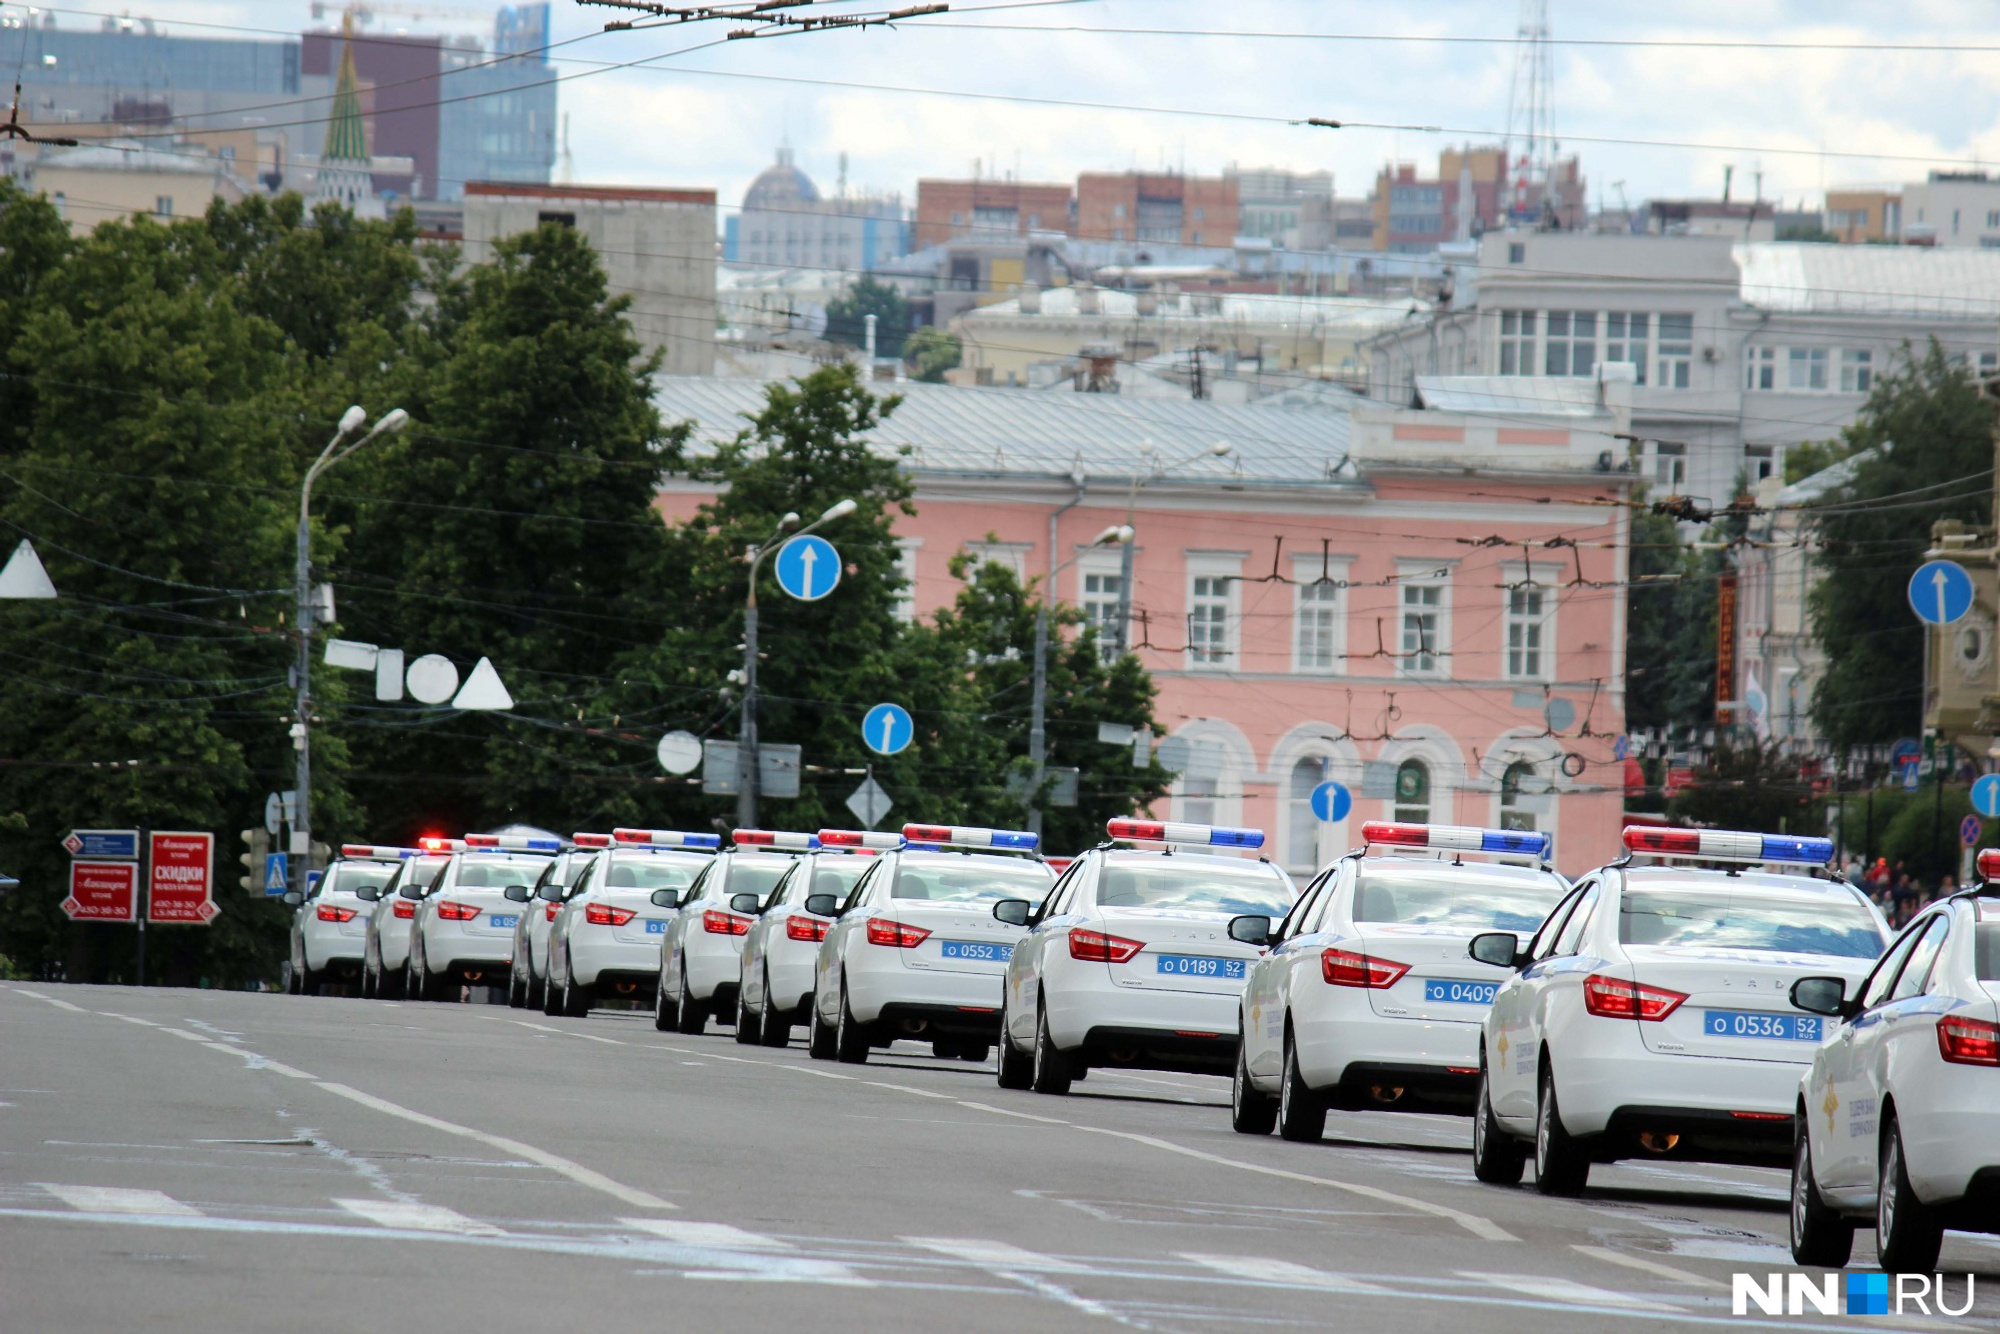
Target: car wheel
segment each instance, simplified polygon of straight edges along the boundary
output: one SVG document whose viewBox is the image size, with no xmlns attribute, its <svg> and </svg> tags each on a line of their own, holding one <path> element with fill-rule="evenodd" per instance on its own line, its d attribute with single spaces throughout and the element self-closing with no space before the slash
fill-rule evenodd
<svg viewBox="0 0 2000 1334">
<path fill-rule="evenodd" d="M 374 972 L 364 961 L 360 975 L 358 989 L 360 998 L 365 999 L 372 998 L 374 985 Z"/>
<path fill-rule="evenodd" d="M 991 1053 L 991 1044 L 975 1043 L 964 1043 L 960 1048 L 958 1054 L 959 1059 L 975 1064 L 984 1063 L 989 1057 Z"/>
<path fill-rule="evenodd" d="M 663 1032 L 672 1031 L 675 1026 L 675 1012 L 668 1002 L 664 979 L 656 979 L 654 1000 L 653 1019 L 655 1030 Z"/>
<path fill-rule="evenodd" d="M 761 1045 L 770 1048 L 782 1048 L 788 1046 L 793 1017 L 787 1012 L 774 1008 L 767 959 L 763 972 L 763 1003 L 759 1037 Z"/>
<path fill-rule="evenodd" d="M 835 1056 L 840 1063 L 861 1064 L 868 1060 L 870 1052 L 869 1035 L 854 1017 L 844 983 L 840 995 L 835 1038 Z"/>
<path fill-rule="evenodd" d="M 1943 1230 L 1935 1211 L 1921 1202 L 1910 1185 L 1898 1121 L 1892 1111 L 1883 1126 L 1879 1154 L 1879 1178 L 1877 1216 L 1878 1265 L 1884 1272 L 1929 1274 L 1935 1269 L 1941 1249 Z"/>
<path fill-rule="evenodd" d="M 952 1060 L 959 1059 L 964 1051 L 962 1045 L 956 1040 L 939 1038 L 931 1041 L 931 1051 L 934 1058 L 942 1060 Z"/>
<path fill-rule="evenodd" d="M 1562 1125 L 1552 1068 L 1544 1064 L 1537 1113 L 1535 1144 L 1536 1188 L 1543 1195 L 1572 1197 L 1581 1195 L 1586 1185 L 1590 1164 L 1584 1152 Z"/>
<path fill-rule="evenodd" d="M 592 1006 L 593 998 L 591 989 L 576 982 L 573 973 L 573 964 L 566 960 L 561 1009 L 564 1017 L 577 1018 L 587 1017 Z"/>
<path fill-rule="evenodd" d="M 827 1024 L 820 1015 L 816 992 L 808 1001 L 808 1021 L 809 1027 L 808 1054 L 812 1059 L 833 1060 L 836 1053 L 836 1033 L 832 1026 Z"/>
<path fill-rule="evenodd" d="M 735 1041 L 740 1045 L 756 1045 L 761 1035 L 761 1025 L 757 1016 L 751 1013 L 748 1006 L 746 991 L 739 982 L 735 1022 Z"/>
<path fill-rule="evenodd" d="M 516 1009 L 525 1008 L 527 997 L 527 986 L 521 975 L 521 971 L 518 967 L 510 970 L 508 993 L 508 1006 Z"/>
<path fill-rule="evenodd" d="M 546 1004 L 546 981 L 534 976 L 531 965 L 526 990 L 526 1009 L 542 1009 Z"/>
<path fill-rule="evenodd" d="M 1247 1071 L 1247 1045 L 1240 1040 L 1233 1076 L 1231 1095 L 1232 1128 L 1239 1133 L 1253 1135 L 1268 1135 L 1276 1125 L 1278 1113 L 1278 1099 L 1255 1088 Z"/>
<path fill-rule="evenodd" d="M 1024 1090 L 1032 1086 L 1033 1066 L 1032 1054 L 1018 1051 L 1009 1033 L 1009 1020 L 1003 1003 L 998 1044 L 997 1081 L 1001 1088 Z"/>
<path fill-rule="evenodd" d="M 1812 1169 L 1809 1137 L 1805 1127 L 1805 1118 L 1802 1114 L 1792 1168 L 1790 1215 L 1790 1245 L 1795 1262 L 1801 1265 L 1826 1268 L 1844 1268 L 1849 1261 L 1854 1243 L 1855 1224 L 1830 1208 L 1819 1193 Z"/>
<path fill-rule="evenodd" d="M 704 1032 L 708 1018 L 708 1009 L 693 997 L 689 988 L 685 955 L 683 952 L 680 963 L 680 992 L 677 1003 L 677 1031 L 684 1035 L 699 1035 Z"/>
<path fill-rule="evenodd" d="M 1289 1023 L 1285 1031 L 1284 1050 L 1284 1068 L 1278 1101 L 1277 1129 L 1281 1137 L 1289 1141 L 1317 1143 L 1323 1137 L 1329 1102 L 1325 1095 L 1308 1087 L 1299 1068 L 1295 1043 Z"/>
<path fill-rule="evenodd" d="M 1499 1125 L 1491 1107 L 1489 1083 L 1482 1058 L 1482 1063 L 1473 1118 L 1473 1168 L 1476 1179 L 1487 1184 L 1507 1186 L 1518 1185 L 1523 1176 L 1527 1154 L 1518 1140 Z"/>
<path fill-rule="evenodd" d="M 1049 1032 L 1045 1004 L 1038 1004 L 1035 1043 L 1033 1050 L 1030 1087 L 1039 1094 L 1064 1095 L 1070 1091 L 1072 1080 L 1070 1056 L 1057 1049 Z"/>
<path fill-rule="evenodd" d="M 551 976 L 543 980 L 540 1008 L 546 1017 L 559 1017 L 562 1012 L 562 997 L 553 977 Z"/>
</svg>

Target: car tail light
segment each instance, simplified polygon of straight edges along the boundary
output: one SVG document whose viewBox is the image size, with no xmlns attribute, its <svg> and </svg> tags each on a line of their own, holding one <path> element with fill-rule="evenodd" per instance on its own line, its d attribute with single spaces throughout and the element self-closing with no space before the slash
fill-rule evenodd
<svg viewBox="0 0 2000 1334">
<path fill-rule="evenodd" d="M 1941 1056 L 1947 1063 L 1990 1066 L 2000 1066 L 2000 1026 L 1988 1021 L 1958 1016 L 1946 1016 L 1937 1021 L 1937 1034 Z"/>
<path fill-rule="evenodd" d="M 1732 1111 L 1731 1116 L 1735 1119 L 1751 1121 L 1766 1121 L 1771 1122 L 1788 1121 L 1792 1120 L 1792 1113 L 1782 1112 Z"/>
<path fill-rule="evenodd" d="M 559 904 L 550 901 L 545 908 L 545 919 L 552 922 L 555 918 L 559 910 Z"/>
<path fill-rule="evenodd" d="M 1688 998 L 1688 994 L 1600 974 L 1593 974 L 1584 981 L 1583 992 L 1587 1011 L 1595 1016 L 1655 1021 L 1664 1020 Z"/>
<path fill-rule="evenodd" d="M 398 897 L 392 903 L 392 912 L 394 917 L 400 919 L 411 919 L 415 917 L 416 902 Z"/>
<path fill-rule="evenodd" d="M 702 917 L 704 931 L 714 934 L 735 935 L 746 935 L 751 925 L 751 919 L 725 911 L 710 909 L 704 911 Z"/>
<path fill-rule="evenodd" d="M 1086 929 L 1073 929 L 1069 935 L 1069 950 L 1072 958 L 1083 961 L 1099 961 L 1115 964 L 1127 962 L 1144 948 L 1145 943 Z"/>
<path fill-rule="evenodd" d="M 357 910 L 328 904 L 322 904 L 317 907 L 317 916 L 320 921 L 341 922 L 347 922 L 353 920 L 357 915 Z"/>
<path fill-rule="evenodd" d="M 482 910 L 475 906 L 446 901 L 439 904 L 438 913 L 441 918 L 452 921 L 469 921 L 478 917 Z"/>
<path fill-rule="evenodd" d="M 587 905 L 585 913 L 586 923 L 594 925 L 623 926 L 630 922 L 637 914 L 634 910 L 595 903 Z"/>
<path fill-rule="evenodd" d="M 866 923 L 865 934 L 867 943 L 898 948 L 913 948 L 919 945 L 932 934 L 929 930 L 881 918 L 873 918 Z"/>
<path fill-rule="evenodd" d="M 1411 965 L 1342 949 L 1325 949 L 1321 957 L 1323 979 L 1330 985 L 1376 989 L 1390 988 L 1409 971 Z"/>
<path fill-rule="evenodd" d="M 789 939 L 800 941 L 822 941 L 827 933 L 829 923 L 806 915 L 795 914 L 787 918 L 786 933 Z"/>
</svg>

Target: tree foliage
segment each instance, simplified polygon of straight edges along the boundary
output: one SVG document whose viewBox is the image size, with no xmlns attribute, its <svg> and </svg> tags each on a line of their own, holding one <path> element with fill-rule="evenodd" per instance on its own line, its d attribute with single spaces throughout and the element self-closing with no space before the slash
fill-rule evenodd
<svg viewBox="0 0 2000 1334">
<path fill-rule="evenodd" d="M 866 317 L 871 314 L 877 316 L 876 351 L 880 358 L 901 358 L 911 321 L 910 306 L 898 288 L 865 275 L 842 296 L 827 304 L 827 340 L 860 348 L 866 345 Z"/>
<path fill-rule="evenodd" d="M 946 372 L 959 366 L 963 356 L 963 345 L 960 336 L 947 330 L 927 326 L 916 330 L 905 339 L 903 353 L 917 379 L 923 382 L 944 383 Z"/>
</svg>

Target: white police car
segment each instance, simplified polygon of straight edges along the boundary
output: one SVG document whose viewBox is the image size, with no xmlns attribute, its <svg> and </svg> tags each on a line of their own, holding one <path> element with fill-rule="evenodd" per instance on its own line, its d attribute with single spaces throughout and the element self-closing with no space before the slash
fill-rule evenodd
<svg viewBox="0 0 2000 1334">
<path fill-rule="evenodd" d="M 411 934 L 419 903 L 429 892 L 453 852 L 464 847 L 458 840 L 427 837 L 419 840 L 420 855 L 405 861 L 385 887 L 383 896 L 367 923 L 362 981 L 362 996 L 383 999 L 403 998 Z"/>
<path fill-rule="evenodd" d="M 505 893 L 510 886 L 525 889 L 538 881 L 549 859 L 563 850 L 558 839 L 519 835 L 466 834 L 461 841 L 465 850 L 453 854 L 428 894 L 419 902 L 412 926 L 404 990 L 411 999 L 438 1001 L 457 998 L 457 984 L 502 986 L 510 970 L 513 938 L 523 904 Z"/>
<path fill-rule="evenodd" d="M 809 833 L 738 829 L 731 833 L 732 846 L 715 855 L 677 902 L 680 911 L 670 920 L 661 941 L 655 1001 L 655 1027 L 690 1034 L 702 1033 L 709 1018 L 734 1017 L 742 944 L 758 911 L 799 854 L 818 850 L 818 837 Z"/>
<path fill-rule="evenodd" d="M 417 856 L 414 848 L 352 844 L 341 846 L 340 856 L 316 881 L 310 894 L 297 906 L 291 928 L 291 970 L 289 988 L 293 994 L 316 995 L 322 983 L 331 979 L 348 980 L 361 978 L 366 950 L 369 916 L 403 860 Z"/>
<path fill-rule="evenodd" d="M 1290 876 L 1266 860 L 1217 855 L 1222 849 L 1256 850 L 1264 843 L 1262 830 L 1114 818 L 1107 825 L 1110 841 L 1076 858 L 1039 911 L 1022 915 L 1023 905 L 999 905 L 1030 927 L 1005 970 L 998 1078 L 1001 1086 L 1061 1094 L 1091 1066 L 1165 1069 L 1227 1075 L 1236 1061 L 1239 1004 L 1249 967 L 1259 956 L 1270 922 L 1285 917 L 1298 895 Z"/>
<path fill-rule="evenodd" d="M 1834 1035 L 1817 1049 L 1799 1093 L 1799 1129 L 1793 1164 L 1790 1243 L 1798 1264 L 1836 1268 L 1847 1265 L 1856 1225 L 1876 1227 L 1879 1266 L 1885 1271 L 1931 1273 L 1937 1265 L 1945 1228 L 2000 1233 L 2000 887 L 2000 849 L 1980 853 L 1981 888 L 1933 905 L 1915 918 L 1849 1000 L 1845 976 L 1809 977 L 1793 983 L 1792 998 L 1799 1007 L 1826 1016 Z"/>
<path fill-rule="evenodd" d="M 1267 1134 L 1275 1125 L 1287 1140 L 1319 1140 L 1329 1105 L 1348 1110 L 1381 1109 L 1470 1112 L 1476 1095 L 1480 1025 L 1504 972 L 1467 956 L 1471 937 L 1488 930 L 1533 931 L 1569 888 L 1548 863 L 1552 843 L 1547 833 L 1371 822 L 1362 825 L 1363 849 L 1340 859 L 1318 876 L 1271 935 L 1269 952 L 1250 966 L 1240 1008 L 1242 1036 L 1232 1091 L 1232 1124 L 1241 1133 Z M 1469 855 L 1510 859 L 1514 864 L 1464 860 Z"/>
<path fill-rule="evenodd" d="M 934 1055 L 984 1061 L 998 1029 L 1001 976 L 1022 933 L 1021 920 L 1048 893 L 1055 876 L 1035 854 L 1040 836 L 1024 831 L 907 824 L 902 835 L 914 846 L 883 854 L 846 897 L 818 950 L 808 1051 L 816 1058 L 865 1063 L 871 1050 L 902 1038 L 932 1042 Z M 1006 921 L 994 911 L 1004 903 L 1023 910 Z"/>
<path fill-rule="evenodd" d="M 838 908 L 880 852 L 900 849 L 906 840 L 898 833 L 823 829 L 818 834 L 822 850 L 799 857 L 763 905 L 744 938 L 739 975 L 736 1028 L 737 1042 L 786 1047 L 793 1024 L 807 1022 L 819 948 Z"/>
<path fill-rule="evenodd" d="M 1834 854 L 1829 839 L 1709 830 L 1627 827 L 1624 857 L 1582 878 L 1523 948 L 1516 933 L 1484 933 L 1471 943 L 1473 957 L 1513 970 L 1498 990 L 1484 1024 L 1480 1057 L 1482 1086 L 1474 1124 L 1474 1170 L 1481 1181 L 1517 1183 L 1531 1143 L 1539 1191 L 1556 1196 L 1581 1193 L 1591 1164 L 1631 1157 L 1783 1165 L 1792 1153 L 1799 1080 L 1826 1034 L 1825 1018 L 1799 1010 L 1788 995 L 1799 978 L 1831 973 L 1851 984 L 1869 972 L 1888 940 L 1882 917 L 1860 892 L 1839 879 L 1815 878 Z M 1724 865 L 1632 865 L 1638 855 Z"/>
<path fill-rule="evenodd" d="M 529 903 L 522 909 L 513 947 L 513 963 L 510 971 L 509 1004 L 514 1008 L 544 1008 L 547 996 L 548 935 L 561 906 L 592 856 L 613 841 L 608 833 L 579 833 L 572 835 L 572 847 L 555 856 L 532 887 Z"/>
<path fill-rule="evenodd" d="M 612 846 L 595 853 L 556 917 L 550 937 L 546 1013 L 582 1017 L 599 998 L 647 999 L 659 979 L 661 945 L 681 897 L 709 864 L 721 841 L 718 834 L 620 828 L 611 835 Z"/>
</svg>

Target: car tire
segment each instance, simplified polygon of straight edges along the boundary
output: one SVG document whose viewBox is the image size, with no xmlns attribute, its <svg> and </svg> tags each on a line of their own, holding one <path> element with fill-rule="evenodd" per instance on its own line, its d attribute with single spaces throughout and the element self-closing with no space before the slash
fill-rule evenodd
<svg viewBox="0 0 2000 1334">
<path fill-rule="evenodd" d="M 561 1000 L 561 1012 L 564 1017 L 575 1018 L 587 1017 L 592 1007 L 593 997 L 591 989 L 576 982 L 573 973 L 573 964 L 566 960 L 564 985 Z"/>
<path fill-rule="evenodd" d="M 1329 1103 L 1325 1094 L 1308 1087 L 1299 1068 L 1295 1043 L 1289 1023 L 1285 1029 L 1284 1050 L 1284 1068 L 1278 1100 L 1277 1128 L 1281 1138 L 1291 1142 L 1318 1143 L 1323 1137 Z"/>
<path fill-rule="evenodd" d="M 535 977 L 531 966 L 526 991 L 526 1008 L 537 1010 L 542 1009 L 546 1003 L 546 980 Z"/>
<path fill-rule="evenodd" d="M 1009 1033 L 1009 1019 L 1003 1003 L 998 1043 L 997 1079 L 999 1088 L 1025 1090 L 1032 1086 L 1033 1065 L 1032 1054 L 1018 1051 Z"/>
<path fill-rule="evenodd" d="M 518 1009 L 525 1008 L 527 997 L 527 986 L 522 977 L 519 969 L 511 969 L 510 974 L 508 992 L 508 1004 L 510 1008 Z"/>
<path fill-rule="evenodd" d="M 854 1017 L 844 983 L 840 995 L 835 1040 L 835 1060 L 847 1064 L 862 1064 L 868 1061 L 871 1046 L 869 1034 Z"/>
<path fill-rule="evenodd" d="M 960 1058 L 963 1052 L 963 1047 L 957 1040 L 938 1038 L 931 1041 L 932 1057 L 941 1060 L 955 1060 Z"/>
<path fill-rule="evenodd" d="M 974 1064 L 983 1064 L 991 1054 L 991 1044 L 975 1043 L 962 1044 L 958 1052 L 958 1058 L 966 1062 Z"/>
<path fill-rule="evenodd" d="M 1233 1074 L 1231 1094 L 1231 1110 L 1232 1128 L 1238 1133 L 1250 1135 L 1268 1135 L 1276 1126 L 1278 1114 L 1278 1099 L 1255 1088 L 1247 1071 L 1247 1046 L 1240 1040 Z"/>
<path fill-rule="evenodd" d="M 373 997 L 375 985 L 375 972 L 364 962 L 360 975 L 358 990 L 360 998 L 369 1000 Z"/>
<path fill-rule="evenodd" d="M 1795 1262 L 1803 1266 L 1837 1269 L 1845 1267 L 1850 1259 L 1856 1230 L 1854 1222 L 1838 1214 L 1822 1199 L 1812 1172 L 1809 1136 L 1805 1127 L 1805 1117 L 1801 1115 L 1792 1168 L 1790 1210 L 1790 1247 Z"/>
<path fill-rule="evenodd" d="M 836 1034 L 834 1028 L 826 1023 L 820 1015 L 816 992 L 808 1001 L 808 1022 L 809 1026 L 808 1055 L 814 1060 L 833 1060 L 836 1053 Z"/>
<path fill-rule="evenodd" d="M 681 984 L 676 1006 L 676 1031 L 684 1035 L 692 1036 L 701 1035 L 705 1030 L 709 1015 L 707 1008 L 692 996 L 688 983 L 685 954 L 681 956 L 680 972 Z"/>
<path fill-rule="evenodd" d="M 759 1044 L 770 1049 L 788 1047 L 793 1020 L 789 1012 L 774 1008 L 767 960 L 763 972 L 763 1003 L 759 1035 Z"/>
<path fill-rule="evenodd" d="M 312 970 L 309 966 L 303 966 L 294 970 L 294 976 L 300 980 L 301 994 L 310 997 L 317 997 L 326 978 L 325 972 Z"/>
<path fill-rule="evenodd" d="M 1030 1087 L 1037 1093 L 1053 1095 L 1067 1095 L 1073 1082 L 1071 1056 L 1056 1047 L 1049 1032 L 1045 1004 L 1038 1004 L 1035 1043 L 1032 1055 Z"/>
<path fill-rule="evenodd" d="M 1909 1180 L 1897 1118 L 1892 1111 L 1885 1119 L 1880 1139 L 1877 1216 L 1878 1267 L 1887 1273 L 1930 1273 L 1936 1268 L 1944 1232 L 1936 1212 L 1917 1198 Z"/>
<path fill-rule="evenodd" d="M 656 982 L 655 991 L 653 1020 L 655 1029 L 662 1032 L 670 1032 L 675 1028 L 676 1014 L 668 1001 L 663 979 Z"/>
<path fill-rule="evenodd" d="M 559 1017 L 562 1011 L 561 996 L 552 976 L 545 979 L 542 985 L 542 994 L 540 1008 L 546 1017 Z"/>
<path fill-rule="evenodd" d="M 1485 1184 L 1504 1186 L 1518 1186 L 1524 1174 L 1527 1152 L 1519 1141 L 1499 1124 L 1491 1106 L 1489 1082 L 1483 1056 L 1473 1116 L 1473 1167 L 1475 1178 Z"/>
<path fill-rule="evenodd" d="M 1536 1189 L 1543 1195 L 1558 1197 L 1579 1197 L 1584 1191 L 1590 1167 L 1589 1157 L 1562 1125 L 1553 1071 L 1545 1062 L 1542 1069 L 1541 1086 L 1538 1099 L 1535 1143 Z"/>
<path fill-rule="evenodd" d="M 746 989 L 739 984 L 735 1020 L 735 1041 L 740 1045 L 757 1045 L 761 1034 L 761 1024 L 758 1016 L 752 1014 L 748 1007 Z"/>
</svg>

